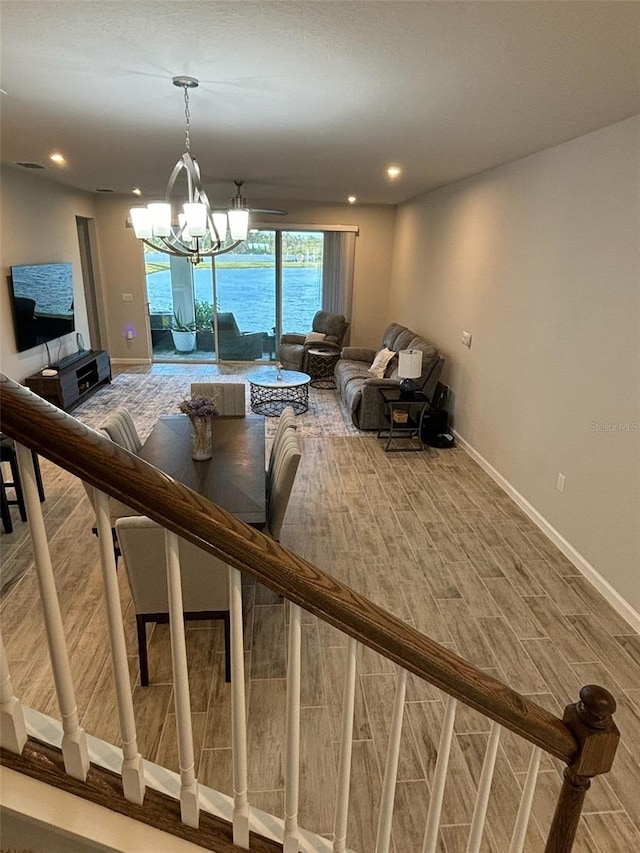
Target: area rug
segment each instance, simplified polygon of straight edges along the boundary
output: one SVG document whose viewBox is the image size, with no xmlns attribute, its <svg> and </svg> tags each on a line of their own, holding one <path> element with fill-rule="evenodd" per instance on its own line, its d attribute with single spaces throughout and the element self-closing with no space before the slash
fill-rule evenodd
<svg viewBox="0 0 640 853">
<path fill-rule="evenodd" d="M 180 400 L 189 396 L 191 381 L 202 381 L 201 377 L 195 380 L 193 376 L 173 376 L 148 374 L 122 373 L 113 379 L 112 383 L 103 387 L 88 400 L 73 411 L 73 415 L 91 427 L 98 428 L 116 408 L 124 407 L 128 409 L 143 442 L 160 415 L 177 414 Z M 354 426 L 336 391 L 309 388 L 309 410 L 296 418 L 300 437 L 321 437 L 355 435 L 361 434 Z M 266 433 L 268 439 L 272 437 L 277 427 L 278 419 L 270 417 L 266 419 Z M 215 382 L 240 381 L 243 377 L 236 375 L 220 375 L 215 377 Z M 246 408 L 249 415 L 249 388 L 247 382 Z"/>
</svg>

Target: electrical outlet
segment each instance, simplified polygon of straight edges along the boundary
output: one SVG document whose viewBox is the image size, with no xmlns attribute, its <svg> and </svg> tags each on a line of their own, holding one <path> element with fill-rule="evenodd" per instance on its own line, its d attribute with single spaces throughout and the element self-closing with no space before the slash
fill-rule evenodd
<svg viewBox="0 0 640 853">
<path fill-rule="evenodd" d="M 465 346 L 469 348 L 471 347 L 472 336 L 470 332 L 464 331 L 463 330 L 462 334 L 461 343 Z"/>
<path fill-rule="evenodd" d="M 129 293 L 122 293 L 122 301 L 125 302 L 133 302 L 133 294 Z"/>
<path fill-rule="evenodd" d="M 560 472 L 557 476 L 556 487 L 561 494 L 564 490 L 565 482 L 565 475 Z"/>
</svg>

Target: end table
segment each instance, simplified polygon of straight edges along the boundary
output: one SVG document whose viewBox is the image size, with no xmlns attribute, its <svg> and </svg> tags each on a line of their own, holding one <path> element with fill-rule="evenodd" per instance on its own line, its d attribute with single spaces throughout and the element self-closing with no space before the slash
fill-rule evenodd
<svg viewBox="0 0 640 853">
<path fill-rule="evenodd" d="M 429 405 L 429 398 L 421 391 L 402 393 L 398 387 L 391 386 L 379 388 L 386 405 L 385 418 L 389 426 L 378 431 L 377 439 L 388 439 L 385 448 L 385 452 L 412 451 L 422 451 L 421 430 L 424 415 Z M 391 443 L 399 440 L 410 442 L 410 446 L 404 447 L 392 447 Z"/>
<path fill-rule="evenodd" d="M 335 366 L 340 359 L 340 352 L 335 350 L 330 350 L 318 348 L 313 348 L 308 350 L 308 370 L 311 377 L 310 386 L 322 389 L 335 389 L 335 385 L 334 372 Z"/>
</svg>

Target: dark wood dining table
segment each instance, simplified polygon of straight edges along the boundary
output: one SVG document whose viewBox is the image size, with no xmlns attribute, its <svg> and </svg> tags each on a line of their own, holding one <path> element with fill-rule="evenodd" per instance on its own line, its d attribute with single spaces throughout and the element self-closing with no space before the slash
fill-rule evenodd
<svg viewBox="0 0 640 853">
<path fill-rule="evenodd" d="M 138 456 L 231 513 L 244 522 L 259 529 L 266 525 L 265 416 L 253 415 L 242 417 L 215 417 L 213 427 L 213 454 L 210 460 L 194 461 L 191 456 L 190 421 L 186 415 L 169 415 L 159 417 Z"/>
</svg>

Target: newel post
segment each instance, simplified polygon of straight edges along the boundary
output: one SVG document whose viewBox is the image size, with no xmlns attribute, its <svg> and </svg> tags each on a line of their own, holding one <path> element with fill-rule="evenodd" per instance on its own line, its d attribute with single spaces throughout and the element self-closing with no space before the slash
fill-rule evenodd
<svg viewBox="0 0 640 853">
<path fill-rule="evenodd" d="M 619 732 L 612 716 L 616 709 L 615 698 L 605 689 L 596 685 L 586 685 L 580 691 L 580 701 L 565 708 L 563 719 L 577 739 L 580 747 L 573 761 L 565 770 L 562 788 L 559 796 L 544 853 L 570 853 L 572 848 L 585 797 L 592 777 L 609 772 L 612 766 L 619 739 Z"/>
</svg>

